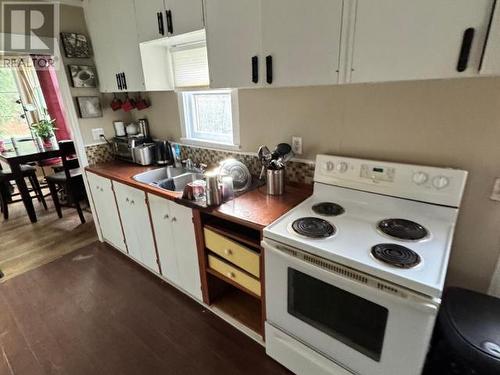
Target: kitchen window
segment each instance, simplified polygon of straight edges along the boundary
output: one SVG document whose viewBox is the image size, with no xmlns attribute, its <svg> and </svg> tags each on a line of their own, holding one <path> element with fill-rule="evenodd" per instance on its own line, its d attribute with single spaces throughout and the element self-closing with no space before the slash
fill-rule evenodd
<svg viewBox="0 0 500 375">
<path fill-rule="evenodd" d="M 182 142 L 203 146 L 211 146 L 219 148 L 231 149 L 235 149 L 239 148 L 239 123 L 237 90 L 206 90 L 202 91 L 188 91 L 179 93 L 179 105 L 182 128 Z"/>
</svg>

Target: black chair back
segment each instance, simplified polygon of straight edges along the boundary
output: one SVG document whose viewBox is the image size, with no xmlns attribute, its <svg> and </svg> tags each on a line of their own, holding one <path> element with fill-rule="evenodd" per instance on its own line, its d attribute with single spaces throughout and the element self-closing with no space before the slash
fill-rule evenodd
<svg viewBox="0 0 500 375">
<path fill-rule="evenodd" d="M 70 171 L 80 167 L 79 161 L 76 155 L 76 151 L 73 140 L 63 140 L 58 142 L 59 147 L 60 151 L 62 164 L 66 177 L 69 181 L 71 177 Z"/>
</svg>

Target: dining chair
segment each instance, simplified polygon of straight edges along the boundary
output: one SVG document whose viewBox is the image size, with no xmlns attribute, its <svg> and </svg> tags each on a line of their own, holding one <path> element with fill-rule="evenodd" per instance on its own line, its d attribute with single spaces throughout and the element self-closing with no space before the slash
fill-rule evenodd
<svg viewBox="0 0 500 375">
<path fill-rule="evenodd" d="M 46 180 L 59 218 L 62 218 L 61 204 L 58 193 L 61 188 L 65 191 L 69 203 L 75 207 L 78 213 L 81 223 L 85 223 L 85 218 L 80 203 L 84 199 L 88 204 L 88 200 L 83 179 L 83 172 L 80 166 L 73 141 L 59 141 L 59 147 L 62 164 L 62 171 L 46 176 Z"/>
<path fill-rule="evenodd" d="M 3 214 L 5 220 L 9 219 L 9 214 L 8 205 L 22 201 L 21 199 L 13 199 L 20 194 L 16 192 L 12 192 L 12 187 L 11 182 L 15 181 L 15 177 L 10 171 L 2 170 L 0 165 L 0 210 Z M 30 192 L 35 192 L 35 197 L 47 210 L 47 206 L 36 172 L 36 167 L 25 165 L 21 165 L 21 171 L 24 178 L 28 178 L 31 186 Z"/>
</svg>

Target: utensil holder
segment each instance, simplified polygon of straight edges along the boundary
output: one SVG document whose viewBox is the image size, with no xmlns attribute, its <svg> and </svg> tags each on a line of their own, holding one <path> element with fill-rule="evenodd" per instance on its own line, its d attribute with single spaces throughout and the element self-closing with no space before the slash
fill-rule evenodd
<svg viewBox="0 0 500 375">
<path fill-rule="evenodd" d="M 267 179 L 267 194 L 277 196 L 284 194 L 285 176 L 285 168 L 276 170 L 268 169 L 266 173 Z"/>
</svg>

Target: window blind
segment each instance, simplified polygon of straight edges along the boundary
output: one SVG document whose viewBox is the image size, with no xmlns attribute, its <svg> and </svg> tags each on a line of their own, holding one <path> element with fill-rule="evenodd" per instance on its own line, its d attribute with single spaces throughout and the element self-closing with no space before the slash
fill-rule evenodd
<svg viewBox="0 0 500 375">
<path fill-rule="evenodd" d="M 177 46 L 171 48 L 171 52 L 174 77 L 174 83 L 176 88 L 201 87 L 207 87 L 209 84 L 209 74 L 206 42 L 201 42 L 199 43 L 194 43 Z"/>
</svg>

